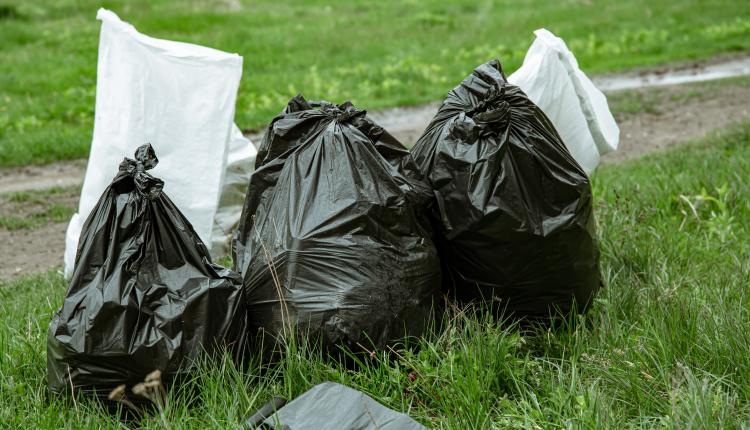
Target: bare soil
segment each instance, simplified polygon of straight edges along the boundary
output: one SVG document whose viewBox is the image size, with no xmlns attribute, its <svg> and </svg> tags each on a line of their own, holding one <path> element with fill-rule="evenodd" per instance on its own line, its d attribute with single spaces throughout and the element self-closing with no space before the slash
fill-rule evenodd
<svg viewBox="0 0 750 430">
<path fill-rule="evenodd" d="M 65 247 L 65 234 L 68 221 L 60 223 L 50 223 L 34 229 L 8 230 L 0 229 L 0 254 L 2 258 L 0 265 L 0 280 L 40 272 L 44 272 L 54 268 L 61 269 L 63 254 Z"/>
<path fill-rule="evenodd" d="M 750 86 L 746 80 L 719 84 L 715 82 L 662 87 L 658 89 L 648 88 L 610 94 L 610 105 L 618 120 L 621 132 L 619 151 L 603 157 L 603 163 L 615 163 L 629 160 L 703 137 L 714 130 L 724 128 L 734 123 L 750 121 Z M 31 273 L 44 271 L 61 266 L 67 222 L 51 219 L 34 228 L 10 229 L 0 226 L 0 280 Z M 85 170 L 85 159 L 47 165 L 0 169 L 0 194 L 31 190 L 42 190 L 57 186 L 72 187 L 80 186 Z M 371 113 L 375 120 L 408 146 L 412 146 L 422 132 L 437 109 L 438 103 L 423 106 L 400 108 Z M 48 205 L 62 204 L 77 209 L 77 198 L 65 193 L 49 193 L 45 200 Z M 0 205 L 0 217 L 27 216 L 6 205 Z M 249 133 L 250 137 L 256 142 L 260 139 L 259 133 Z"/>
<path fill-rule="evenodd" d="M 645 101 L 644 111 L 628 113 L 614 111 L 620 128 L 620 143 L 617 151 L 603 156 L 602 164 L 616 163 L 637 158 L 647 154 L 660 151 L 672 146 L 689 142 L 703 137 L 715 130 L 723 128 L 735 123 L 750 121 L 750 86 L 745 82 L 723 85 L 708 84 L 673 86 L 654 90 L 644 89 L 628 92 L 628 96 Z M 611 97 L 616 108 L 618 94 Z"/>
<path fill-rule="evenodd" d="M 5 168 L 0 168 L 0 194 L 56 187 L 61 187 L 80 186 L 82 183 L 87 160 L 86 159 L 65 161 L 42 165 L 32 165 L 19 167 Z"/>
</svg>

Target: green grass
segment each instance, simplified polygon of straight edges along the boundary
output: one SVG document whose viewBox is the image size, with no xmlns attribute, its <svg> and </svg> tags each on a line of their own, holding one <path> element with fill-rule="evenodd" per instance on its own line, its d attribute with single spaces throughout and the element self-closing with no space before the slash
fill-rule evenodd
<svg viewBox="0 0 750 430">
<path fill-rule="evenodd" d="M 0 227 L 8 230 L 33 229 L 49 223 L 68 221 L 77 209 L 78 195 L 80 191 L 79 187 L 64 188 L 54 187 L 49 189 L 17 192 L 5 194 L 0 194 Z"/>
<path fill-rule="evenodd" d="M 100 5 L 111 8 L 142 31 L 153 36 L 197 43 L 244 55 L 245 70 L 238 98 L 236 120 L 241 127 L 252 128 L 268 123 L 294 93 L 302 92 L 309 98 L 325 98 L 336 102 L 351 99 L 362 107 L 373 109 L 438 100 L 477 64 L 498 56 L 508 71 L 516 70 L 532 40 L 532 30 L 543 26 L 564 37 L 587 72 L 599 72 L 711 56 L 718 53 L 750 50 L 750 2 L 723 0 L 633 1 L 483 1 L 399 0 L 338 2 L 333 6 L 321 1 L 218 0 L 130 1 L 70 0 L 30 2 L 21 0 L 0 0 L 0 167 L 85 157 L 91 137 L 95 95 L 98 28 L 94 13 Z"/>
<path fill-rule="evenodd" d="M 171 394 L 163 416 L 149 416 L 140 424 L 146 428 L 163 428 L 165 422 L 174 428 L 230 428 L 273 395 L 294 397 L 318 382 L 332 379 L 363 390 L 388 406 L 407 413 L 432 428 L 522 428 L 541 429 L 588 428 L 741 429 L 750 423 L 750 208 L 750 128 L 750 123 L 688 146 L 621 165 L 604 166 L 594 177 L 605 289 L 600 292 L 593 309 L 576 324 L 530 334 L 500 327 L 489 318 L 451 311 L 451 324 L 421 341 L 419 350 L 402 350 L 397 357 L 379 353 L 356 373 L 325 361 L 310 351 L 292 350 L 268 373 L 253 365 L 247 373 L 238 372 L 227 360 L 205 365 L 195 378 Z M 58 274 L 46 274 L 0 283 L 0 422 L 10 428 L 116 428 L 121 424 L 83 397 L 73 402 L 46 398 L 45 326 L 65 293 L 65 283 Z M 187 407 L 193 395 L 201 400 Z"/>
</svg>

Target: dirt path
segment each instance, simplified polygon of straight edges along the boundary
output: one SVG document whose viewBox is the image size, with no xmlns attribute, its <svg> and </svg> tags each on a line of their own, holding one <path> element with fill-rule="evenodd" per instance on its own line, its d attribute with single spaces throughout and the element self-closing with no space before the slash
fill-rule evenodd
<svg viewBox="0 0 750 430">
<path fill-rule="evenodd" d="M 41 227 L 33 229 L 8 230 L 0 229 L 0 254 L 2 258 L 0 265 L 0 280 L 37 272 L 43 272 L 62 265 L 62 258 L 65 247 L 65 234 L 68 222 L 64 222 L 47 224 Z"/>
<path fill-rule="evenodd" d="M 604 157 L 603 163 L 614 163 L 636 158 L 648 153 L 700 138 L 713 131 L 737 122 L 750 121 L 750 77 L 737 80 L 730 80 L 608 93 L 611 107 L 617 118 L 621 133 L 620 147 L 618 151 Z M 39 227 L 11 229 L 4 227 L 1 222 L 20 215 L 7 205 L 0 204 L 0 279 L 48 270 L 61 264 L 67 223 L 52 217 Z M 79 187 L 85 171 L 85 160 L 78 160 L 50 165 L 0 169 L 0 200 L 11 193 L 34 191 L 42 194 L 50 207 L 63 205 L 74 212 L 78 202 L 67 193 L 43 193 L 51 187 Z M 428 105 L 394 109 L 371 113 L 377 121 L 408 146 L 412 146 L 437 109 L 438 103 Z M 261 136 L 251 133 L 250 138 L 257 142 Z M 2 213 L 13 210 L 17 213 Z"/>
<path fill-rule="evenodd" d="M 616 152 L 605 155 L 601 162 L 605 164 L 629 160 L 676 145 L 689 142 L 703 137 L 715 130 L 723 128 L 735 123 L 750 121 L 750 78 L 732 83 L 717 82 L 695 85 L 685 85 L 665 87 L 657 91 L 645 89 L 612 95 L 610 97 L 621 133 L 620 146 Z M 635 108 L 640 109 L 635 112 L 627 111 Z"/>
<path fill-rule="evenodd" d="M 57 187 L 81 186 L 87 160 L 81 160 L 76 160 L 59 162 L 43 165 L 34 165 L 12 168 L 0 168 L 0 194 Z"/>
</svg>

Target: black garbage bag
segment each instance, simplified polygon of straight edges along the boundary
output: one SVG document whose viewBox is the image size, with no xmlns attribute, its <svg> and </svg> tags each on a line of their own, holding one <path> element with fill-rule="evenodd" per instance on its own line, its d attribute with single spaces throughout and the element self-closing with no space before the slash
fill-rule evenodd
<svg viewBox="0 0 750 430">
<path fill-rule="evenodd" d="M 284 331 L 307 336 L 319 343 L 330 353 L 335 345 L 344 345 L 358 351 L 360 345 L 382 346 L 389 341 L 420 335 L 430 321 L 433 302 L 440 287 L 439 258 L 430 237 L 429 222 L 421 211 L 432 195 L 429 187 L 418 178 L 419 173 L 402 145 L 349 102 L 339 105 L 322 102 L 309 102 L 298 94 L 270 125 L 262 141 L 233 248 L 234 268 L 242 274 L 246 291 L 250 328 L 265 332 L 268 346 Z"/>
<path fill-rule="evenodd" d="M 54 316 L 48 329 L 48 382 L 51 391 L 56 394 L 72 390 L 94 394 L 103 399 L 117 386 L 124 384 L 130 389 L 152 371 L 159 370 L 165 384 L 190 371 L 201 354 L 218 352 L 223 347 L 238 355 L 246 338 L 246 318 L 244 310 L 244 295 L 239 274 L 211 263 L 208 251 L 188 221 L 162 190 L 163 182 L 147 173 L 158 161 L 150 145 L 142 145 L 135 153 L 135 160 L 126 158 L 120 165 L 119 172 L 105 191 L 83 226 L 74 272 L 62 307 Z"/>
<path fill-rule="evenodd" d="M 479 300 L 491 301 L 496 312 L 502 310 L 509 316 L 533 319 L 569 313 L 575 301 L 577 310 L 582 311 L 590 304 L 600 285 L 599 254 L 592 208 L 591 188 L 587 176 L 568 151 L 548 118 L 519 88 L 507 82 L 497 60 L 479 66 L 447 95 L 436 115 L 412 150 L 413 157 L 433 187 L 435 200 L 431 213 L 443 267 L 444 287 L 462 301 Z"/>
<path fill-rule="evenodd" d="M 325 382 L 315 386 L 287 404 L 281 399 L 275 398 L 245 421 L 243 428 L 249 430 L 293 430 L 316 429 L 377 430 L 426 430 L 427 428 L 405 414 L 389 409 L 362 392 L 334 382 Z"/>
</svg>

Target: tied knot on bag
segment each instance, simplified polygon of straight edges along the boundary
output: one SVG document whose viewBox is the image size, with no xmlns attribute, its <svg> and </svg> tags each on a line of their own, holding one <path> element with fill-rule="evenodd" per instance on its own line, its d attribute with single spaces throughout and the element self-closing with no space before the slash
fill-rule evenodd
<svg viewBox="0 0 750 430">
<path fill-rule="evenodd" d="M 372 122 L 365 119 L 367 111 L 356 108 L 351 101 L 347 101 L 338 105 L 324 101 L 315 101 L 317 102 L 304 103 L 310 108 L 317 108 L 330 118 L 333 118 L 336 123 L 340 124 L 349 123 L 353 125 L 374 143 L 378 141 L 385 132 L 383 128 Z M 292 99 L 298 104 L 299 95 Z"/>
<path fill-rule="evenodd" d="M 158 159 L 151 145 L 148 143 L 137 148 L 134 154 L 134 159 L 126 158 L 122 161 L 119 167 L 119 171 L 128 175 L 132 176 L 137 192 L 141 195 L 149 199 L 154 199 L 159 196 L 163 188 L 164 182 L 160 179 L 154 177 L 147 172 L 158 164 Z"/>
<path fill-rule="evenodd" d="M 341 104 L 337 105 L 331 103 L 320 101 L 322 102 L 310 104 L 313 106 L 317 106 L 323 112 L 329 116 L 334 118 L 337 123 L 346 123 L 357 117 L 366 115 L 366 111 L 358 109 L 349 101 L 347 101 Z"/>
<path fill-rule="evenodd" d="M 505 99 L 506 94 L 504 86 L 492 85 L 488 90 L 474 106 L 463 111 L 463 118 L 452 123 L 449 130 L 450 135 L 455 139 L 463 141 L 467 143 L 473 143 L 479 138 L 496 136 L 506 130 L 510 120 L 510 105 Z"/>
<path fill-rule="evenodd" d="M 505 86 L 492 85 L 479 102 L 472 108 L 466 111 L 466 116 L 471 117 L 480 130 L 480 136 L 489 136 L 501 132 L 506 128 L 510 114 L 510 106 L 508 102 L 504 100 L 505 96 Z"/>
</svg>

